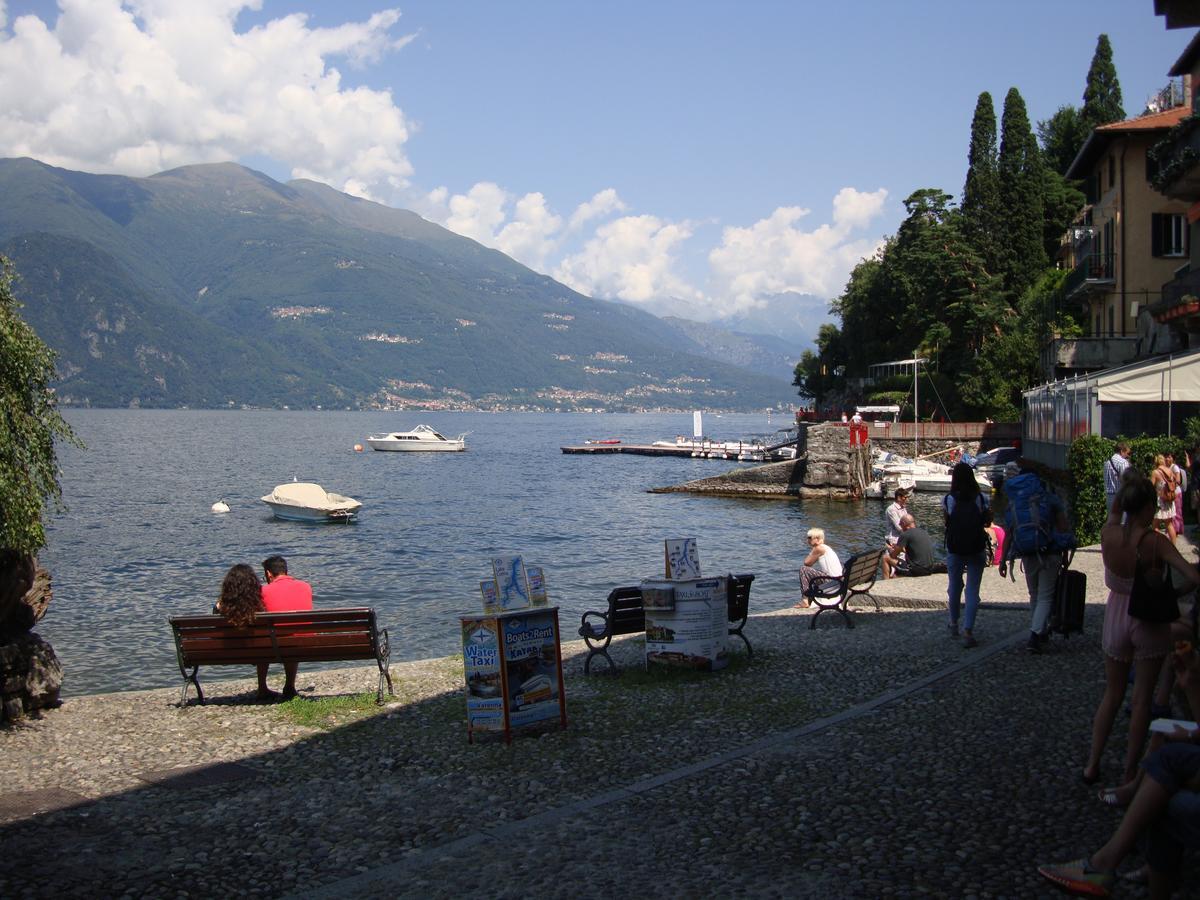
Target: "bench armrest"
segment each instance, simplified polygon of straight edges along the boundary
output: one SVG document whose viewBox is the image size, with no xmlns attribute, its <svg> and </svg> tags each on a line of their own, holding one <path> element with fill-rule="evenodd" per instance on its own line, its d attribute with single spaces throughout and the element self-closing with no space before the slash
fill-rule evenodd
<svg viewBox="0 0 1200 900">
<path fill-rule="evenodd" d="M 611 638 L 608 613 L 593 610 L 583 613 L 579 634 L 584 639 L 588 646 L 592 647 L 592 641 L 605 639 L 604 643 L 605 647 Z"/>
</svg>

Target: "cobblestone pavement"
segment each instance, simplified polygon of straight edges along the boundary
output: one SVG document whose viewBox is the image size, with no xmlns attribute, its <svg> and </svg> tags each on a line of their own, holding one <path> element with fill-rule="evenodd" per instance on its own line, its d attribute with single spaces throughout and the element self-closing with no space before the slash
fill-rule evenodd
<svg viewBox="0 0 1200 900">
<path fill-rule="evenodd" d="M 393 666 L 399 698 L 353 722 L 298 724 L 288 707 L 249 703 L 253 681 L 210 684 L 210 705 L 178 710 L 174 690 L 76 698 L 39 720 L 0 734 L 0 897 L 31 896 L 542 896 L 1026 897 L 1050 896 L 1035 872 L 1036 863 L 1072 857 L 1099 844 L 1119 821 L 1080 780 L 1092 712 L 1104 685 L 1099 642 L 1102 604 L 1089 604 L 1086 632 L 1033 657 L 1023 649 L 1029 613 L 1019 597 L 980 612 L 978 649 L 966 650 L 945 630 L 945 608 L 859 612 L 851 630 L 826 613 L 810 631 L 808 615 L 789 608 L 753 618 L 747 629 L 756 654 L 715 675 L 641 672 L 636 638 L 616 644 L 621 676 L 584 678 L 579 643 L 566 644 L 569 726 L 519 735 L 511 745 L 465 740 L 461 661 L 454 658 Z M 300 675 L 306 697 L 363 691 L 374 685 L 370 668 Z M 1125 720 L 1119 719 L 1103 765 L 1110 778 L 1120 772 Z M 944 596 L 945 578 L 925 581 L 924 603 Z M 1089 571 L 1089 599 L 1100 599 L 1098 573 Z M 1200 897 L 1195 876 L 1179 896 Z"/>
</svg>

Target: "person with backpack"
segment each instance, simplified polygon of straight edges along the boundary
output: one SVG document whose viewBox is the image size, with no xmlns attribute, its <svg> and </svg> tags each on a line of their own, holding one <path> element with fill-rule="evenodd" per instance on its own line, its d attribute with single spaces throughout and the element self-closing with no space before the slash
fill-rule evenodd
<svg viewBox="0 0 1200 900">
<path fill-rule="evenodd" d="M 982 495 L 971 465 L 961 462 L 952 468 L 950 491 L 943 499 L 947 556 L 949 619 L 948 627 L 952 635 L 958 635 L 960 603 L 964 588 L 964 569 L 966 574 L 966 603 L 962 618 L 963 646 L 968 649 L 978 646 L 973 630 L 980 599 L 979 591 L 986 560 L 987 537 L 984 530 L 984 513 L 990 508 L 987 499 Z"/>
<path fill-rule="evenodd" d="M 1033 653 L 1040 653 L 1043 645 L 1049 638 L 1049 621 L 1059 574 L 1063 567 L 1063 552 L 1075 546 L 1063 505 L 1034 472 L 1021 468 L 1017 475 L 1006 478 L 1004 486 L 1007 502 L 1005 513 L 1005 544 L 999 572 L 1002 577 L 1010 576 L 1015 579 L 1015 563 L 1020 560 L 1024 572 L 1032 610 L 1031 626 L 1027 649 Z"/>
</svg>

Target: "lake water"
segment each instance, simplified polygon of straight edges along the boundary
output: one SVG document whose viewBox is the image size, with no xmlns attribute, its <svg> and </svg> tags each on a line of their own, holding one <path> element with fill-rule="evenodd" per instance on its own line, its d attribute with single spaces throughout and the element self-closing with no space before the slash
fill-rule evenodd
<svg viewBox="0 0 1200 900">
<path fill-rule="evenodd" d="M 573 638 L 584 610 L 601 607 L 610 588 L 661 574 L 664 538 L 695 536 L 705 573 L 753 572 L 752 611 L 794 603 L 806 528 L 819 524 L 841 556 L 881 544 L 884 531 L 880 502 L 746 500 L 645 492 L 649 488 L 720 473 L 736 462 L 617 455 L 564 455 L 561 446 L 604 437 L 644 443 L 691 432 L 691 414 L 575 414 L 134 410 L 65 410 L 65 416 L 88 449 L 63 448 L 60 455 L 65 512 L 51 516 L 41 562 L 53 575 L 54 600 L 37 631 L 53 644 L 66 669 L 64 693 L 75 694 L 174 685 L 180 682 L 167 616 L 209 611 L 228 566 L 282 553 L 293 575 L 312 582 L 317 605 L 373 605 L 390 634 L 393 661 L 457 653 L 457 616 L 480 609 L 478 582 L 489 575 L 491 557 L 515 553 L 544 568 L 551 602 L 559 606 L 564 635 Z M 357 523 L 308 525 L 276 520 L 259 498 L 293 477 L 357 498 L 364 504 Z M 446 433 L 471 432 L 466 453 L 354 453 L 369 433 L 411 428 L 421 421 Z M 769 432 L 788 423 L 758 415 L 706 416 L 706 431 L 712 438 L 733 439 Z M 918 498 L 916 513 L 928 524 L 935 519 L 935 498 Z M 211 670 L 209 677 L 244 677 L 245 670 Z M 230 504 L 227 515 L 209 511 L 219 498 Z"/>
</svg>

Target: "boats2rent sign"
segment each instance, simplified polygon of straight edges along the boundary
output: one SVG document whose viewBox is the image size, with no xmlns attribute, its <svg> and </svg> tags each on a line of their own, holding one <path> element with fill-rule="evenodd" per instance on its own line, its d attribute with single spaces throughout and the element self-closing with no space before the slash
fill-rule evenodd
<svg viewBox="0 0 1200 900">
<path fill-rule="evenodd" d="M 560 694 L 561 689 L 556 608 L 462 619 L 464 666 L 467 684 L 468 730 L 492 731 L 505 730 L 561 715 Z"/>
</svg>

